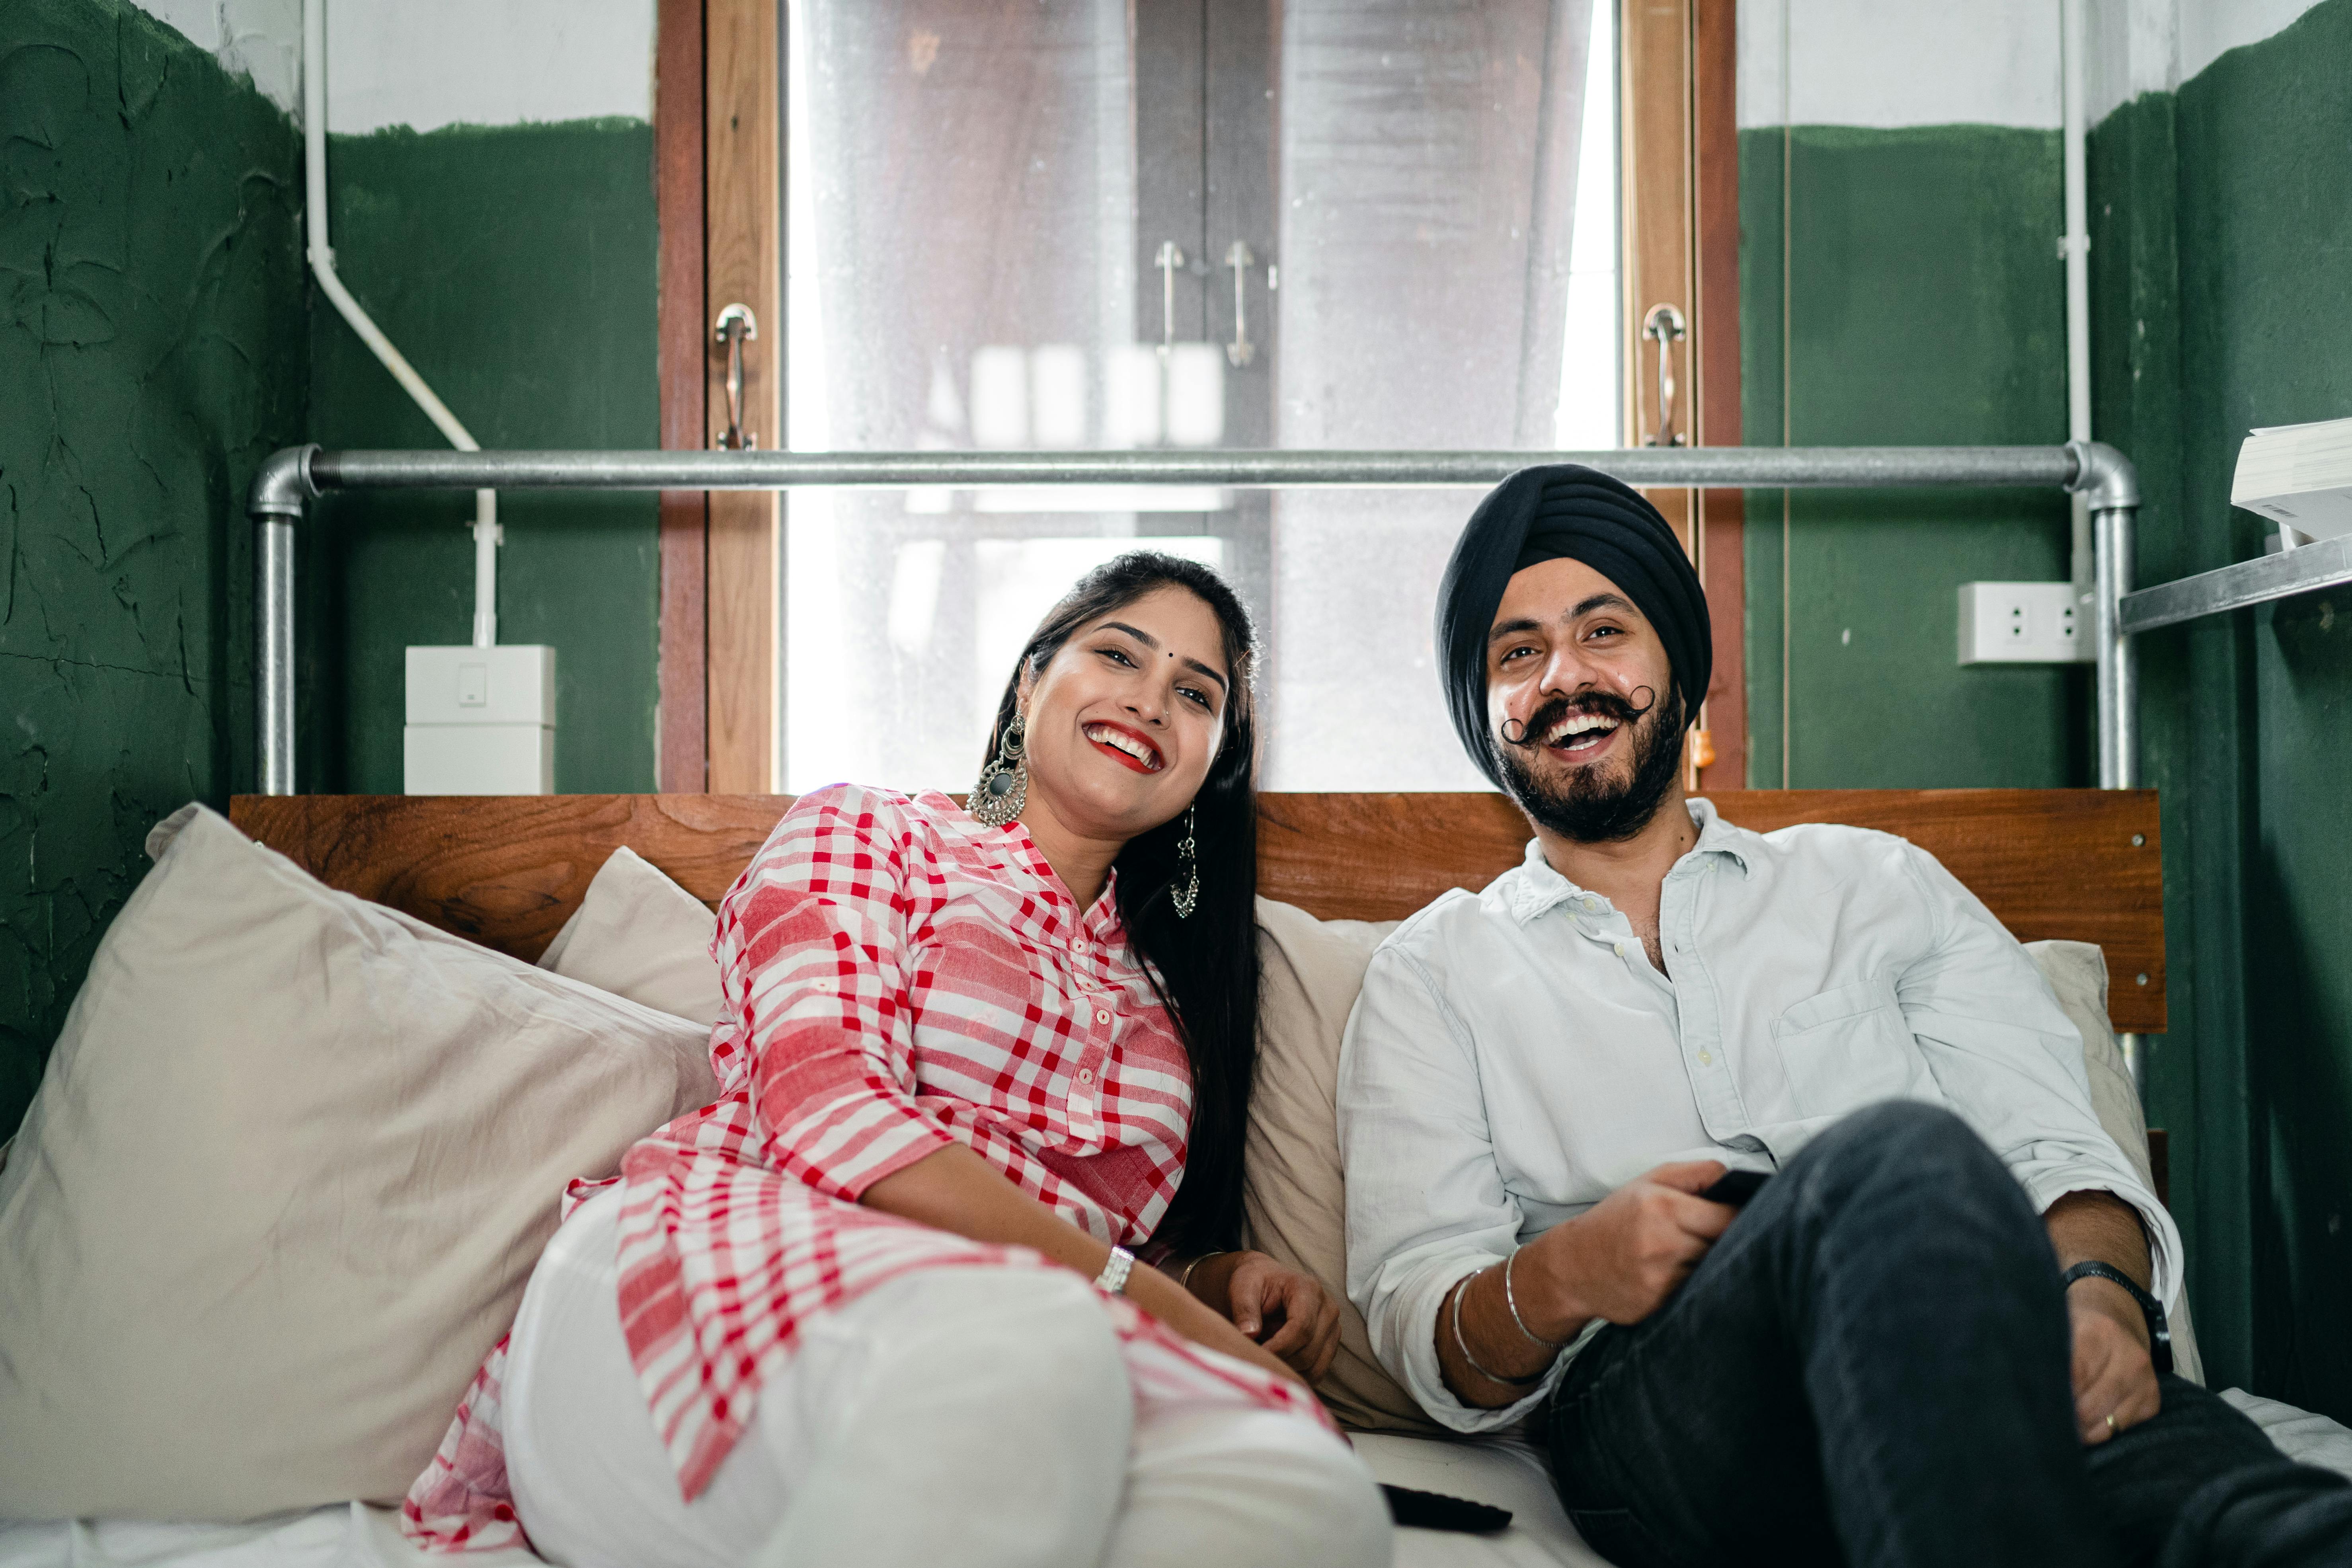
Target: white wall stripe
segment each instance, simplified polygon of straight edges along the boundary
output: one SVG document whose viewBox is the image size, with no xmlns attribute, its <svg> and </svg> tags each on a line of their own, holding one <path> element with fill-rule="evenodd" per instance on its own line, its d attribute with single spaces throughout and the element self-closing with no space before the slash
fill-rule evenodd
<svg viewBox="0 0 2352 1568">
<path fill-rule="evenodd" d="M 1740 0 L 1738 122 L 1743 130 L 1781 124 L 1784 87 L 1790 123 L 1886 128 L 1971 123 L 2055 130 L 2061 125 L 2058 0 Z M 2090 0 L 2087 115 L 2093 125 L 2138 93 L 2169 90 L 2200 73 L 2227 50 L 2272 37 L 2295 21 L 2319 0 Z M 1789 31 L 1789 81 L 1781 81 L 1781 28 Z"/>
<path fill-rule="evenodd" d="M 490 126 L 618 116 L 650 121 L 653 103 L 656 0 L 328 0 L 329 129 L 336 133 L 363 133 L 396 125 L 427 131 L 459 122 Z M 138 0 L 140 4 L 299 119 L 301 0 Z"/>
</svg>

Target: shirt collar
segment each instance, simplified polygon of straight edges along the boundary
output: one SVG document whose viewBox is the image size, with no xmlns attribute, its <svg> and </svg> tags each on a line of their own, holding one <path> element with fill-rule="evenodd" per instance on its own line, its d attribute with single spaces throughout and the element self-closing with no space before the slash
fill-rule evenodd
<svg viewBox="0 0 2352 1568">
<path fill-rule="evenodd" d="M 1520 864 L 1490 885 L 1487 895 L 1520 924 L 1529 923 L 1561 904 L 1589 896 L 1586 890 L 1559 873 L 1543 855 L 1540 840 L 1530 838 Z M 1709 799 L 1692 796 L 1685 802 L 1700 837 L 1690 851 L 1676 863 L 1675 869 L 1696 861 L 1720 857 L 1748 873 L 1758 835 L 1723 820 Z"/>
<path fill-rule="evenodd" d="M 1114 952 L 1126 947 L 1127 935 L 1117 899 L 1118 871 L 1114 866 L 1107 874 L 1104 889 L 1094 902 L 1082 910 L 1019 818 L 997 827 L 980 822 L 943 793 L 927 792 L 919 799 L 936 823 L 997 854 L 1027 871 L 1037 885 L 1040 921 L 1049 932 L 1087 939 Z"/>
</svg>

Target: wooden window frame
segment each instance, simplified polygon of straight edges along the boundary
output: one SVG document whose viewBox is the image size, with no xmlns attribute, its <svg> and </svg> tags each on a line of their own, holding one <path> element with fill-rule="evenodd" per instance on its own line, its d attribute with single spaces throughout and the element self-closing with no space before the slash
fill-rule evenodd
<svg viewBox="0 0 2352 1568">
<path fill-rule="evenodd" d="M 704 0 L 660 0 L 657 19 L 654 166 L 658 232 L 657 366 L 661 445 L 666 449 L 698 449 L 705 444 L 707 389 L 705 237 Z M 708 510 L 706 491 L 664 491 L 659 501 L 658 789 L 665 793 L 701 793 L 709 788 Z"/>
<path fill-rule="evenodd" d="M 783 444 L 779 5 L 773 0 L 659 0 L 655 158 L 661 270 L 658 320 L 661 423 L 665 447 L 717 447 L 726 421 L 725 360 L 710 331 L 717 310 L 739 301 L 751 307 L 761 332 L 745 354 L 745 426 L 762 446 Z M 781 634 L 781 496 L 775 491 L 665 492 L 661 502 L 660 788 L 668 793 L 767 794 L 776 786 L 778 640 Z"/>
<path fill-rule="evenodd" d="M 1625 440 L 1642 445 L 1657 430 L 1656 343 L 1642 337 L 1642 322 L 1653 305 L 1671 302 L 1685 319 L 1687 334 L 1675 354 L 1676 427 L 1695 446 L 1739 446 L 1741 431 L 1736 0 L 1613 0 L 1619 6 L 1622 256 Z M 1713 635 L 1713 675 L 1691 753 L 1693 787 L 1719 790 L 1748 787 L 1743 491 L 1675 489 L 1650 493 L 1689 549 L 1707 595 Z"/>
<path fill-rule="evenodd" d="M 776 0 L 660 0 L 655 168 L 660 231 L 659 369 L 663 446 L 713 446 L 725 413 L 723 358 L 714 352 L 709 325 L 719 305 L 740 300 L 756 312 L 762 336 L 747 360 L 747 423 L 764 444 L 783 444 L 779 5 Z M 1639 336 L 1643 314 L 1661 300 L 1677 305 L 1689 327 L 1676 367 L 1690 412 L 1676 421 L 1699 446 L 1741 445 L 1736 0 L 1599 0 L 1619 5 L 1621 178 L 1626 438 L 1637 444 L 1657 426 L 1654 349 Z M 665 792 L 771 793 L 776 786 L 782 506 L 776 492 L 665 492 L 661 500 L 660 785 Z M 1691 781 L 1697 788 L 1742 789 L 1747 782 L 1743 496 L 1738 489 L 1661 491 L 1653 495 L 1689 547 L 1709 596 L 1715 667 Z"/>
</svg>

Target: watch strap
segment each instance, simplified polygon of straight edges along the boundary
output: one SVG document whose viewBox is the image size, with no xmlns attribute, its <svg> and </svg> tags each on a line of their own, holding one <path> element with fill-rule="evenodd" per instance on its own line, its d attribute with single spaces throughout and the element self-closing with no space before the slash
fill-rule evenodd
<svg viewBox="0 0 2352 1568">
<path fill-rule="evenodd" d="M 1096 1287 L 1108 1294 L 1122 1294 L 1135 1262 L 1134 1255 L 1126 1248 L 1114 1245 L 1101 1271 L 1094 1281 Z"/>
<path fill-rule="evenodd" d="M 2174 1366 L 2168 1315 L 2161 1303 L 2120 1269 L 2099 1260 L 2085 1260 L 2071 1266 L 2063 1276 L 2063 1286 L 2067 1289 L 2083 1278 L 2097 1278 L 2117 1284 L 2129 1293 L 2142 1311 L 2149 1333 L 2151 1361 L 2158 1373 L 2172 1373 Z"/>
</svg>

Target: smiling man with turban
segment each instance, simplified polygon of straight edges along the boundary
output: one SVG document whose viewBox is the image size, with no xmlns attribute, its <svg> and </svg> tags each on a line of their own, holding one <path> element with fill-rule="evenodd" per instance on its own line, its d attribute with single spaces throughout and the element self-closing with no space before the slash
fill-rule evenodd
<svg viewBox="0 0 2352 1568">
<path fill-rule="evenodd" d="M 1522 809 L 1535 832 L 1523 862 L 1475 894 L 1452 891 L 1403 924 L 1374 954 L 1342 1047 L 1338 1100 L 1348 1195 L 1349 1286 L 1381 1359 L 1437 1421 L 1468 1434 L 1533 1420 L 1567 1510 L 1591 1544 L 1622 1568 L 1753 1560 L 1853 1563 L 2338 1563 L 2352 1558 L 2352 1483 L 2285 1460 L 2245 1416 L 2173 1369 L 2166 1304 L 2180 1300 L 2179 1232 L 2091 1110 L 2081 1039 L 2021 947 L 1933 858 L 1895 836 L 1819 824 L 1758 835 L 1684 792 L 1681 747 L 1711 675 L 1711 630 L 1702 586 L 1669 526 L 1636 492 L 1591 468 L 1559 464 L 1516 473 L 1476 508 L 1448 564 L 1436 621 L 1449 710 L 1469 756 Z"/>
</svg>

